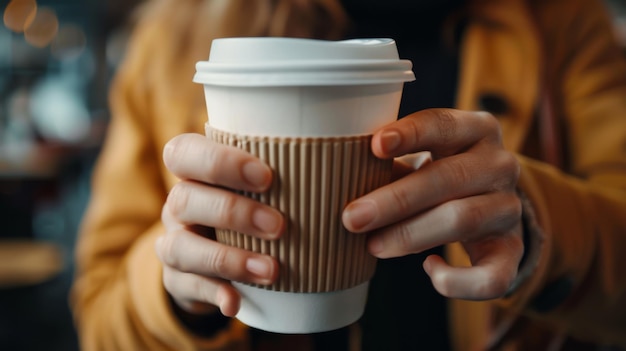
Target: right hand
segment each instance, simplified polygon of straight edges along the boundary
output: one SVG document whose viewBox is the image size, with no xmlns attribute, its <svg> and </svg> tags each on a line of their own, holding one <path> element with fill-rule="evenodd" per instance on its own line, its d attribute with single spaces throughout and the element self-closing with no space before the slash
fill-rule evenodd
<svg viewBox="0 0 626 351">
<path fill-rule="evenodd" d="M 221 244 L 214 240 L 214 228 L 230 229 L 263 239 L 274 240 L 280 236 L 285 226 L 282 214 L 277 210 L 227 189 L 257 192 L 265 192 L 272 183 L 272 171 L 266 164 L 243 150 L 215 143 L 200 134 L 183 134 L 172 139 L 165 145 L 163 157 L 166 168 L 181 180 L 171 190 L 162 211 L 162 221 L 167 232 L 156 242 L 156 252 L 163 265 L 163 285 L 178 306 L 187 312 L 196 314 L 211 313 L 217 305 L 224 315 L 233 316 L 239 311 L 240 296 L 229 280 L 266 285 L 270 285 L 278 276 L 278 263 L 274 258 Z"/>
</svg>

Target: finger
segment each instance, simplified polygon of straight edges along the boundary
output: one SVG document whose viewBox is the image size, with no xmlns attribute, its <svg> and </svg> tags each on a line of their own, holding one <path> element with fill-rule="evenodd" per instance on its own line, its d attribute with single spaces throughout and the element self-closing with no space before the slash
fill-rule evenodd
<svg viewBox="0 0 626 351">
<path fill-rule="evenodd" d="M 401 221 L 447 201 L 498 191 L 513 189 L 519 176 L 519 166 L 514 156 L 506 151 L 493 152 L 490 157 L 475 153 L 464 153 L 429 163 L 411 174 L 371 192 L 349 204 L 344 210 L 342 220 L 347 229 L 353 232 L 365 232 L 386 226 Z"/>
<path fill-rule="evenodd" d="M 430 278 L 435 289 L 441 294 L 447 297 L 471 300 L 484 300 L 497 298 L 503 296 L 515 280 L 517 273 L 517 269 L 523 250 L 521 242 L 518 237 L 511 235 L 495 238 L 481 243 L 482 249 L 482 257 L 473 263 L 473 267 L 453 267 L 447 264 L 440 256 L 432 255 L 425 260 L 423 266 Z"/>
<path fill-rule="evenodd" d="M 179 230 L 187 230 L 198 235 L 212 240 L 216 240 L 216 235 L 215 228 L 199 225 L 185 225 L 179 222 L 171 213 L 168 206 L 163 206 L 162 211 L 162 222 L 167 232 L 171 232 Z"/>
<path fill-rule="evenodd" d="M 233 247 L 205 238 L 185 230 L 178 230 L 167 234 L 157 240 L 156 251 L 159 258 L 164 264 L 182 272 L 198 274 L 208 277 L 215 277 L 242 282 L 264 285 L 272 284 L 278 276 L 278 263 L 272 257 Z"/>
<path fill-rule="evenodd" d="M 233 317 L 238 312 L 240 305 L 240 295 L 230 283 L 222 279 L 206 277 L 194 274 L 181 272 L 164 265 L 163 274 L 163 282 L 166 289 L 181 308 L 189 313 L 200 314 L 208 313 L 217 306 L 224 315 Z"/>
<path fill-rule="evenodd" d="M 386 158 L 400 156 L 404 154 L 422 151 L 431 151 L 434 158 L 438 158 L 454 154 L 469 147 L 484 138 L 488 137 L 495 142 L 500 142 L 501 134 L 498 121 L 490 114 L 486 112 L 476 112 L 446 109 L 427 109 L 407 116 L 381 129 L 374 134 L 372 141 L 372 150 L 377 157 Z"/>
<path fill-rule="evenodd" d="M 180 229 L 184 229 L 185 225 L 178 221 L 171 212 L 170 207 L 167 203 L 162 207 L 161 216 L 161 220 L 167 232 L 168 231 L 172 231 Z"/>
<path fill-rule="evenodd" d="M 207 186 L 200 183 L 189 181 L 181 181 L 172 188 L 166 201 L 167 211 L 180 223 L 184 225 L 193 225 L 198 224 L 213 227 L 230 229 L 265 239 L 275 239 L 282 233 L 285 223 L 283 216 L 278 210 L 246 197 L 224 189 Z"/>
<path fill-rule="evenodd" d="M 477 240 L 486 235 L 508 232 L 520 222 L 521 216 L 521 203 L 516 194 L 512 193 L 495 193 L 476 196 L 447 202 L 413 218 L 382 229 L 371 236 L 368 241 L 368 248 L 371 254 L 380 258 L 400 257 L 413 253 L 418 253 L 437 246 L 458 241 L 468 241 Z"/>
<path fill-rule="evenodd" d="M 270 186 L 272 177 L 271 168 L 245 151 L 232 147 L 215 143 L 200 134 L 183 134 L 172 139 L 164 146 L 163 159 L 166 166 L 173 174 L 182 179 L 189 179 L 222 186 L 234 189 L 258 192 L 265 191 Z"/>
</svg>

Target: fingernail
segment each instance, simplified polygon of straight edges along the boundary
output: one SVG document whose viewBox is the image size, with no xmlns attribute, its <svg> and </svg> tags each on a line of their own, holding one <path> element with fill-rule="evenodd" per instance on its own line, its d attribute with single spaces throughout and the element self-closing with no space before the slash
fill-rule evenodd
<svg viewBox="0 0 626 351">
<path fill-rule="evenodd" d="M 400 146 L 401 142 L 401 135 L 397 131 L 393 130 L 388 130 L 383 132 L 381 136 L 381 147 L 383 152 L 387 154 L 391 154 Z"/>
<path fill-rule="evenodd" d="M 247 258 L 246 264 L 246 268 L 249 272 L 258 277 L 268 280 L 271 278 L 272 271 L 270 263 L 265 259 L 257 257 Z"/>
<path fill-rule="evenodd" d="M 359 230 L 363 228 L 369 224 L 373 221 L 377 214 L 377 208 L 375 204 L 371 201 L 358 201 L 349 205 L 344 212 L 344 219 L 350 224 L 351 228 L 355 230 Z"/>
<path fill-rule="evenodd" d="M 281 225 L 282 216 L 276 211 L 264 208 L 261 208 L 254 211 L 252 215 L 252 221 L 256 228 L 262 232 L 267 234 L 271 234 L 276 237 L 279 233 Z"/>
<path fill-rule="evenodd" d="M 381 253 L 384 249 L 384 243 L 382 238 L 375 236 L 370 238 L 369 243 L 369 252 L 373 255 L 375 255 Z"/>
<path fill-rule="evenodd" d="M 245 181 L 250 185 L 256 188 L 263 189 L 269 185 L 269 180 L 270 180 L 267 169 L 267 166 L 257 161 L 251 161 L 244 164 L 242 168 L 242 175 Z"/>
</svg>

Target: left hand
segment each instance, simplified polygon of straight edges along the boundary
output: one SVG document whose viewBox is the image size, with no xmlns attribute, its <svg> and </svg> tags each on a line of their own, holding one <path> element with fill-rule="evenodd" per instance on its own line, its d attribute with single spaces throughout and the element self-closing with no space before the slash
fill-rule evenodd
<svg viewBox="0 0 626 351">
<path fill-rule="evenodd" d="M 407 154 L 425 151 L 431 152 L 432 160 L 415 170 L 397 160 L 394 164 L 394 181 L 350 203 L 343 212 L 343 222 L 348 230 L 358 233 L 370 232 L 368 250 L 379 258 L 397 257 L 420 252 L 446 243 L 460 242 L 469 255 L 472 267 L 451 267 L 440 256 L 432 255 L 425 260 L 423 265 L 436 290 L 446 297 L 480 300 L 496 298 L 505 294 L 517 275 L 517 269 L 524 250 L 521 231 L 521 203 L 516 193 L 516 188 L 520 167 L 515 156 L 503 148 L 500 124 L 491 114 L 484 112 L 473 112 L 445 109 L 431 109 L 414 113 L 377 131 L 372 140 L 372 152 L 379 158 L 400 157 Z"/>
</svg>

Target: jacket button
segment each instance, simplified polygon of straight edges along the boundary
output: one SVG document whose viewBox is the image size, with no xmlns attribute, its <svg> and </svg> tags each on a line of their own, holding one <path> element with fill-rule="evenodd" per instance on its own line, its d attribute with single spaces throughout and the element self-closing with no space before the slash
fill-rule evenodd
<svg viewBox="0 0 626 351">
<path fill-rule="evenodd" d="M 479 97 L 478 101 L 478 105 L 480 109 L 491 113 L 496 116 L 506 114 L 509 110 L 509 106 L 506 100 L 500 95 L 496 93 L 484 93 Z"/>
<path fill-rule="evenodd" d="M 554 309 L 564 302 L 571 293 L 574 286 L 574 279 L 569 276 L 564 276 L 548 284 L 544 288 L 531 302 L 531 307 L 536 311 L 542 313 L 546 313 Z"/>
</svg>

